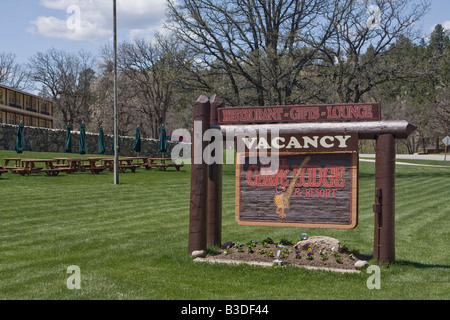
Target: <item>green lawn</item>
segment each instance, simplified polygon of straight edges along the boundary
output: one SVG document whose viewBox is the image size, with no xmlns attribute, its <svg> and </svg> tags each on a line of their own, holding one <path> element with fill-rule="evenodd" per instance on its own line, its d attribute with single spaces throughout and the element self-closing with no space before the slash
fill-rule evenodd
<svg viewBox="0 0 450 320">
<path fill-rule="evenodd" d="M 359 274 L 346 274 L 306 270 L 293 267 L 271 268 L 194 263 L 187 253 L 189 214 L 190 173 L 189 166 L 184 166 L 179 173 L 173 169 L 165 171 L 139 169 L 134 173 L 120 173 L 120 185 L 113 185 L 113 175 L 109 170 L 94 176 L 90 173 L 61 174 L 55 177 L 49 177 L 43 174 L 27 176 L 5 174 L 0 177 L 0 299 L 190 299 L 300 300 L 310 299 L 449 299 L 450 295 L 450 218 L 450 168 L 397 166 L 396 193 L 396 264 L 381 267 L 381 289 L 368 289 L 366 283 L 370 275 L 364 270 Z M 371 254 L 373 245 L 374 163 L 361 162 L 359 182 L 359 225 L 351 230 L 286 228 L 239 226 L 234 222 L 234 169 L 232 165 L 224 166 L 223 189 L 223 241 L 245 242 L 263 238 L 298 240 L 301 233 L 336 237 L 349 248 Z M 69 274 L 66 269 L 72 265 L 79 266 L 81 273 L 81 290 L 69 290 L 66 285 Z M 23 156 L 47 158 L 66 155 L 25 152 Z M 0 159 L 16 156 L 15 152 L 0 150 Z"/>
</svg>

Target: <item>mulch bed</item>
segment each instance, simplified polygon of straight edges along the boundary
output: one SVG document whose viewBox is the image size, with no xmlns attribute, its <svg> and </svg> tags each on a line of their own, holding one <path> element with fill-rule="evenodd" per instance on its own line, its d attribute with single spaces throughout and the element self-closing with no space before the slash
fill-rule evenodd
<svg viewBox="0 0 450 320">
<path fill-rule="evenodd" d="M 279 257 L 282 262 L 281 266 L 289 265 L 317 269 L 323 269 L 340 272 L 359 272 L 355 265 L 356 259 L 352 253 L 341 249 L 340 253 L 329 250 L 325 250 L 326 256 L 320 252 L 316 252 L 299 248 L 292 245 L 286 245 L 281 249 L 284 254 Z M 216 252 L 216 253 L 198 261 L 203 261 L 231 263 L 232 262 L 240 263 L 257 264 L 272 265 L 277 258 L 277 253 L 279 250 L 276 244 L 255 244 L 251 245 L 245 244 L 243 245 L 235 245 L 227 249 L 222 249 Z"/>
</svg>

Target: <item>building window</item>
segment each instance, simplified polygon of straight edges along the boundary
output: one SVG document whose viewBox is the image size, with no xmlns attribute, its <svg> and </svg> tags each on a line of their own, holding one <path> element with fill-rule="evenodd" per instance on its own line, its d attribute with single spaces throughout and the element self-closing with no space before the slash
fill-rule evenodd
<svg viewBox="0 0 450 320">
<path fill-rule="evenodd" d="M 11 91 L 8 91 L 8 102 L 9 106 L 11 106 L 15 107 L 15 93 Z"/>
<path fill-rule="evenodd" d="M 15 104 L 16 102 L 16 107 L 21 108 L 22 108 L 23 102 L 23 94 L 16 94 L 16 99 Z"/>
<path fill-rule="evenodd" d="M 5 104 L 4 98 L 5 96 L 5 89 L 1 88 L 0 89 L 0 104 Z"/>
<path fill-rule="evenodd" d="M 38 100 L 36 98 L 32 98 L 32 111 L 37 112 L 38 106 Z"/>
<path fill-rule="evenodd" d="M 15 125 L 16 123 L 16 119 L 15 114 L 11 113 L 7 113 L 7 122 L 8 124 Z"/>
<path fill-rule="evenodd" d="M 26 110 L 31 111 L 31 97 L 27 96 L 24 96 L 24 107 Z"/>
<path fill-rule="evenodd" d="M 27 126 L 32 126 L 32 124 L 31 117 L 27 116 L 25 116 L 24 119 L 24 125 Z"/>
<path fill-rule="evenodd" d="M 51 104 L 48 102 L 43 102 L 41 106 L 41 114 L 51 115 Z"/>
</svg>

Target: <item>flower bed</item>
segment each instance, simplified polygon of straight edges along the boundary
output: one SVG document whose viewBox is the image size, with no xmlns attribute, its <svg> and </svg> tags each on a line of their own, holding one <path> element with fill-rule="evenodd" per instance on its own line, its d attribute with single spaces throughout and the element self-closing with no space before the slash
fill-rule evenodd
<svg viewBox="0 0 450 320">
<path fill-rule="evenodd" d="M 306 247 L 301 241 L 295 245 L 286 241 L 281 241 L 275 244 L 269 237 L 261 241 L 252 240 L 247 243 L 235 243 L 229 242 L 224 244 L 224 248 L 213 253 L 206 260 L 217 262 L 231 262 L 270 265 L 279 266 L 292 265 L 296 266 L 340 270 L 357 270 L 355 264 L 358 260 L 353 253 L 344 248 L 339 248 L 309 247 L 305 241 Z"/>
</svg>

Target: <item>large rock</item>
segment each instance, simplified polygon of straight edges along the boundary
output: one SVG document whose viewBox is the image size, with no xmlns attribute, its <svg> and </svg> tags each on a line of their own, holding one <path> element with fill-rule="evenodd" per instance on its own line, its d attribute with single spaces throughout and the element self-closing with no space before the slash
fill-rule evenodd
<svg viewBox="0 0 450 320">
<path fill-rule="evenodd" d="M 368 265 L 368 261 L 363 260 L 359 260 L 357 261 L 356 261 L 354 265 L 356 269 L 357 268 L 362 268 Z"/>
<path fill-rule="evenodd" d="M 310 239 L 299 241 L 297 244 L 298 249 L 307 250 L 310 248 L 315 252 L 322 252 L 323 250 L 330 251 L 334 250 L 336 251 L 340 251 L 340 241 L 337 239 L 331 237 L 321 236 L 313 236 L 309 238 Z"/>
<path fill-rule="evenodd" d="M 206 251 L 204 250 L 195 250 L 190 254 L 194 257 L 199 257 L 203 258 L 206 257 Z"/>
</svg>

